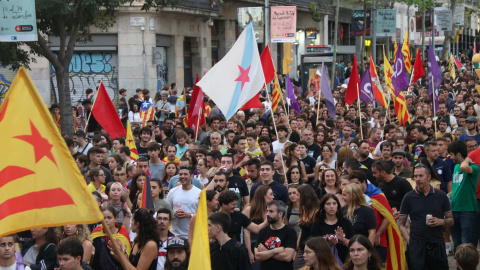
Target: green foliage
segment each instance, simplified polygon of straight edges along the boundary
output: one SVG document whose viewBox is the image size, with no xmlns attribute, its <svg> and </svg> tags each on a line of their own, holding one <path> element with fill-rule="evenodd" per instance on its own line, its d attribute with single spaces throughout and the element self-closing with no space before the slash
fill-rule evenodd
<svg viewBox="0 0 480 270">
<path fill-rule="evenodd" d="M 150 9 L 155 8 L 156 11 L 160 10 L 161 8 L 171 6 L 169 7 L 175 8 L 175 6 L 179 4 L 179 0 L 145 0 L 141 10 L 149 11 Z M 223 4 L 223 1 L 220 2 Z"/>
<path fill-rule="evenodd" d="M 312 16 L 312 19 L 316 22 L 320 22 L 322 19 L 322 15 L 318 6 L 314 1 L 311 1 L 309 5 L 309 10 Z"/>
<path fill-rule="evenodd" d="M 22 65 L 28 68 L 31 61 L 28 51 L 22 50 L 18 48 L 19 43 L 13 42 L 0 42 L 0 66 L 10 66 L 14 70 L 19 69 Z"/>
</svg>

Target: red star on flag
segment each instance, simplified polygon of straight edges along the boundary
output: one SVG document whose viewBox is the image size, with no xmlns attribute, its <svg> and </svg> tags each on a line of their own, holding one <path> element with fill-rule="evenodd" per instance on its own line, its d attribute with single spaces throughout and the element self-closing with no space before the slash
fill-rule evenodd
<svg viewBox="0 0 480 270">
<path fill-rule="evenodd" d="M 238 66 L 240 71 L 240 75 L 239 76 L 235 81 L 239 81 L 242 82 L 241 87 L 242 90 L 246 82 L 250 82 L 250 80 L 249 75 L 248 77 L 249 71 L 251 66 L 249 66 L 246 70 L 244 69 L 239 65 Z"/>
<path fill-rule="evenodd" d="M 45 138 L 41 136 L 41 135 L 33 123 L 30 120 L 31 134 L 32 135 L 25 135 L 15 136 L 14 138 L 22 140 L 30 144 L 34 147 L 35 157 L 35 162 L 37 163 L 44 157 L 48 157 L 55 165 L 56 163 L 55 159 L 53 156 L 51 151 L 53 147 L 53 145 Z"/>
<path fill-rule="evenodd" d="M 389 78 L 392 78 L 393 74 L 392 75 L 391 70 L 388 70 L 387 75 Z"/>
</svg>

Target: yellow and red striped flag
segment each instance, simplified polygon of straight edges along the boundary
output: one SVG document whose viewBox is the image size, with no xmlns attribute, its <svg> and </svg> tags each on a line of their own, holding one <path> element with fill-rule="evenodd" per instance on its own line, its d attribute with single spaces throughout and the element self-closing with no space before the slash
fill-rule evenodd
<svg viewBox="0 0 480 270">
<path fill-rule="evenodd" d="M 273 88 L 272 97 L 272 110 L 275 114 L 278 105 L 281 100 L 283 99 L 279 83 L 277 76 L 275 76 Z"/>
<path fill-rule="evenodd" d="M 0 147 L 5 154 L 0 156 L 0 236 L 41 227 L 51 227 L 70 224 L 89 224 L 101 221 L 103 217 L 94 198 L 89 190 L 49 111 L 24 67 L 21 66 L 0 108 Z"/>
<path fill-rule="evenodd" d="M 396 54 L 398 49 L 398 45 L 396 40 L 395 38 L 394 45 L 394 64 L 396 61 Z"/>
<path fill-rule="evenodd" d="M 126 145 L 130 150 L 130 159 L 136 162 L 137 162 L 138 158 L 139 158 L 138 153 L 135 142 L 133 136 L 131 128 L 129 121 L 127 121 L 126 138 Z"/>
<path fill-rule="evenodd" d="M 372 82 L 374 96 L 375 100 L 376 100 L 385 108 L 387 107 L 387 103 L 385 97 L 383 93 L 383 89 L 380 83 L 373 60 L 370 53 L 370 71 Z"/>
<path fill-rule="evenodd" d="M 403 44 L 402 49 L 402 54 L 403 52 L 405 59 L 404 58 L 405 65 L 406 70 L 407 68 L 408 73 L 411 73 L 412 70 L 411 55 L 409 47 L 409 41 L 408 39 L 409 31 L 407 31 L 406 34 Z"/>
</svg>

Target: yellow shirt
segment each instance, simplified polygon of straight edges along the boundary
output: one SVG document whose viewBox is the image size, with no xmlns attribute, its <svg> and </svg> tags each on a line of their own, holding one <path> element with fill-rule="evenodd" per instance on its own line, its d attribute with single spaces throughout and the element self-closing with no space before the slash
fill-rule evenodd
<svg viewBox="0 0 480 270">
<path fill-rule="evenodd" d="M 93 184 L 93 182 L 92 182 L 86 187 L 92 192 L 98 191 L 97 190 Z M 101 188 L 101 192 L 104 193 L 105 191 L 105 187 L 102 183 Z"/>
</svg>

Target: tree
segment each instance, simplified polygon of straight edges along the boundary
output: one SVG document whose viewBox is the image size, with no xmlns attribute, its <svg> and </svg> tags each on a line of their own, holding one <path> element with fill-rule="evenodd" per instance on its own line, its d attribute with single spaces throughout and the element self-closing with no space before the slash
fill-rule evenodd
<svg viewBox="0 0 480 270">
<path fill-rule="evenodd" d="M 69 67 L 74 51 L 76 41 L 91 41 L 90 28 L 95 27 L 103 31 L 112 26 L 115 21 L 115 10 L 122 5 L 133 2 L 132 0 L 35 0 L 36 11 L 38 42 L 0 43 L 0 62 L 3 65 L 11 65 L 13 69 L 18 69 L 22 65 L 27 65 L 33 60 L 32 56 L 36 55 L 44 57 L 48 60 L 55 70 L 61 115 L 61 123 L 62 131 L 73 135 L 74 127 L 71 108 L 71 100 L 69 88 Z M 158 9 L 164 6 L 177 4 L 178 0 L 146 0 L 141 10 L 147 10 L 152 7 Z M 48 40 L 48 36 L 55 36 L 59 37 L 59 49 L 56 53 L 50 49 Z"/>
<path fill-rule="evenodd" d="M 455 32 L 455 25 L 453 17 L 454 17 L 455 9 L 458 1 L 456 0 L 451 0 L 450 3 L 450 8 L 452 15 L 452 31 L 446 31 L 443 45 L 443 49 L 441 55 L 441 59 L 443 60 L 447 60 L 449 56 L 448 54 L 450 47 L 450 42 L 451 42 Z"/>
</svg>

